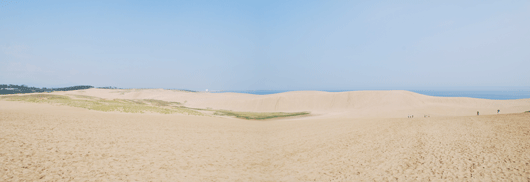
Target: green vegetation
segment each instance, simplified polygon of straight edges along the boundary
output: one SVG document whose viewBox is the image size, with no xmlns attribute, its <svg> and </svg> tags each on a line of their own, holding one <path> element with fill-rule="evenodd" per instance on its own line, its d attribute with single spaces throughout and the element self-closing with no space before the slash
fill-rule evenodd
<svg viewBox="0 0 530 182">
<path fill-rule="evenodd" d="M 65 91 L 80 90 L 93 88 L 93 86 L 85 85 L 76 86 L 60 88 L 47 88 L 45 87 L 41 88 L 33 87 L 29 87 L 25 85 L 0 84 L 0 95 L 7 94 L 12 94 L 29 93 L 44 92 Z"/>
<path fill-rule="evenodd" d="M 71 106 L 93 110 L 109 112 L 114 111 L 130 113 L 147 113 L 145 112 L 168 114 L 177 113 L 193 115 L 209 115 L 232 116 L 238 118 L 250 120 L 261 120 L 277 118 L 306 115 L 310 112 L 296 112 L 292 113 L 278 112 L 240 112 L 224 110 L 215 110 L 211 108 L 201 109 L 203 108 L 190 108 L 183 106 L 178 102 L 173 102 L 151 99 L 138 100 L 116 99 L 112 99 L 112 100 L 89 96 L 79 95 L 70 95 L 38 94 L 20 94 L 0 97 L 0 98 L 12 101 L 20 101 L 38 103 L 47 103 Z"/>
<path fill-rule="evenodd" d="M 167 114 L 178 113 L 186 113 L 192 115 L 204 115 L 197 111 L 193 110 L 183 107 L 159 107 L 162 105 L 170 105 L 167 103 L 174 103 L 172 102 L 168 102 L 155 100 L 151 99 L 146 102 L 153 103 L 157 103 L 152 105 L 148 105 L 141 101 L 137 100 L 113 99 L 114 100 L 99 99 L 94 97 L 86 96 L 73 96 L 84 99 L 74 99 L 70 97 L 66 96 L 49 94 L 33 94 L 31 95 L 14 95 L 2 97 L 8 100 L 15 101 L 21 101 L 39 103 L 48 103 L 65 105 L 74 107 L 78 107 L 92 110 L 103 111 L 107 112 L 114 111 L 130 113 L 142 113 L 147 112 Z"/>
<path fill-rule="evenodd" d="M 238 112 L 222 110 L 218 110 L 213 114 L 216 115 L 233 116 L 238 118 L 250 120 L 262 120 L 275 118 L 286 117 L 298 116 L 305 115 L 309 114 L 309 112 L 297 112 L 293 113 L 275 112 Z"/>
<path fill-rule="evenodd" d="M 77 98 L 90 99 L 99 99 L 96 97 L 91 96 L 79 95 L 71 95 L 69 96 L 73 96 Z"/>
<path fill-rule="evenodd" d="M 144 99 L 143 101 L 149 102 L 151 104 L 157 106 L 169 106 L 175 104 L 179 105 L 182 103 L 176 102 L 169 102 L 160 100 L 150 99 Z"/>
<path fill-rule="evenodd" d="M 191 109 L 205 111 L 216 111 L 218 110 L 214 110 L 211 108 L 207 107 L 206 109 L 202 108 L 189 108 Z"/>
</svg>

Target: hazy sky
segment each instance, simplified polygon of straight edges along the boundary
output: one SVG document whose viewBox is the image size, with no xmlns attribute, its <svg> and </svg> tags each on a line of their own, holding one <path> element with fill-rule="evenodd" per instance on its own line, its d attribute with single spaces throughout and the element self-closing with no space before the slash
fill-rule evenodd
<svg viewBox="0 0 530 182">
<path fill-rule="evenodd" d="M 125 1 L 10 1 L 0 0 L 0 83 L 5 83 L 52 87 L 85 84 L 97 86 L 114 86 L 128 88 L 168 88 L 224 90 L 273 89 L 292 90 L 400 89 L 530 87 L 530 1 L 444 1 L 423 3 L 398 1 L 360 3 L 356 1 L 181 1 L 155 2 Z"/>
</svg>

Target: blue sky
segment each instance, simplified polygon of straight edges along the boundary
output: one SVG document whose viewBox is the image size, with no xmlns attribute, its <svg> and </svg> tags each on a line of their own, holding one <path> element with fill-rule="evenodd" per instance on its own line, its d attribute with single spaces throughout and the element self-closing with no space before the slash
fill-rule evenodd
<svg viewBox="0 0 530 182">
<path fill-rule="evenodd" d="M 84 84 L 99 86 L 114 86 L 126 88 L 175 88 L 199 90 L 254 90 L 258 89 L 301 90 L 415 89 L 463 89 L 530 88 L 530 1 L 430 1 L 426 2 L 398 1 L 361 2 L 353 1 L 166 1 L 153 2 L 131 1 L 0 1 L 0 83 L 23 84 L 42 87 L 54 87 Z"/>
</svg>

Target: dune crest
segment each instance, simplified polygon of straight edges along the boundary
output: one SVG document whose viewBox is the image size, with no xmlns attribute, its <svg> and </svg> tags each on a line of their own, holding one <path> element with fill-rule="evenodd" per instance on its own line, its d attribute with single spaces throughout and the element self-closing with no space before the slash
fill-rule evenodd
<svg viewBox="0 0 530 182">
<path fill-rule="evenodd" d="M 519 113 L 530 110 L 530 99 L 506 100 L 496 100 L 456 97 L 441 97 L 429 96 L 402 90 L 378 91 L 325 92 L 319 91 L 297 91 L 266 95 L 257 95 L 238 93 L 217 93 L 191 92 L 155 89 L 110 90 L 103 89 L 90 89 L 83 91 L 61 92 L 65 94 L 72 93 L 111 99 L 154 99 L 184 103 L 188 107 L 222 109 L 226 110 L 260 112 L 296 112 L 307 111 L 323 117 L 334 117 L 361 118 L 365 117 L 374 118 L 402 118 L 411 115 L 417 117 L 432 116 L 468 116 L 475 115 L 478 110 L 482 115 L 496 114 L 498 109 L 503 113 Z"/>
<path fill-rule="evenodd" d="M 259 121 L 199 116 L 97 112 L 75 107 L 0 100 L 0 144 L 1 152 L 0 179 L 7 181 L 98 181 L 102 180 L 119 181 L 438 181 L 528 181 L 530 177 L 530 138 L 529 113 L 450 117 L 377 119 L 365 118 L 338 118 Z"/>
</svg>

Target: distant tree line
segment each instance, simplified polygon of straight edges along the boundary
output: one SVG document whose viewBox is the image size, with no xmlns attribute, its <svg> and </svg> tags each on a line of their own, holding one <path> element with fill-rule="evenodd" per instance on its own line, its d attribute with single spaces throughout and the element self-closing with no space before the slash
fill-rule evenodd
<svg viewBox="0 0 530 182">
<path fill-rule="evenodd" d="M 99 89 L 154 89 L 152 88 L 120 88 L 111 86 L 107 86 L 105 87 L 96 87 Z M 197 92 L 197 91 L 185 89 L 164 89 L 167 90 L 175 90 L 189 92 Z"/>
<path fill-rule="evenodd" d="M 120 88 L 109 86 L 105 87 L 96 87 L 99 89 L 120 89 Z"/>
<path fill-rule="evenodd" d="M 176 90 L 188 92 L 199 92 L 197 91 L 185 89 L 169 89 L 172 90 Z"/>
<path fill-rule="evenodd" d="M 10 85 L 5 84 L 1 84 L 0 87 L 0 94 L 7 94 L 28 93 L 44 92 L 63 91 L 80 90 L 85 89 L 94 88 L 93 86 L 85 85 L 67 87 L 59 88 L 47 88 L 45 87 L 41 88 L 33 87 L 29 87 L 25 85 L 16 85 L 8 84 Z"/>
</svg>

